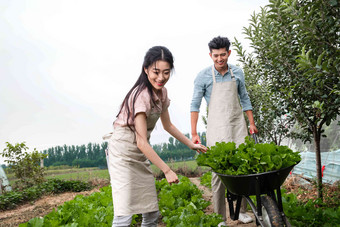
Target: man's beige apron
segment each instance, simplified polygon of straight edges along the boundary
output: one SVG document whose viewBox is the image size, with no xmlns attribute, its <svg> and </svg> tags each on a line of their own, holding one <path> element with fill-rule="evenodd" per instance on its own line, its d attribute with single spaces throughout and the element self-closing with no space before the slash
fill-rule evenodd
<svg viewBox="0 0 340 227">
<path fill-rule="evenodd" d="M 146 157 L 137 147 L 135 133 L 131 131 L 128 127 L 115 127 L 113 133 L 109 133 L 108 151 L 108 167 L 110 175 L 114 208 L 114 216 L 122 216 L 152 212 L 158 210 L 158 203 L 154 177 L 151 169 L 149 160 Z M 148 135 L 148 139 L 160 115 L 158 112 L 150 115 L 147 119 Z M 107 136 L 102 138 L 108 138 Z"/>
<path fill-rule="evenodd" d="M 248 135 L 247 128 L 242 109 L 241 108 L 238 95 L 236 80 L 233 73 L 232 69 L 229 67 L 232 79 L 231 81 L 228 81 L 216 83 L 214 67 L 212 65 L 213 86 L 209 104 L 208 106 L 207 137 L 207 147 L 214 146 L 216 142 L 235 142 L 237 146 L 244 142 L 245 137 Z M 212 186 L 214 210 L 217 213 L 221 214 L 226 221 L 225 189 L 223 184 L 215 173 L 212 174 Z M 242 213 L 246 211 L 246 201 L 242 200 L 241 211 Z"/>
</svg>

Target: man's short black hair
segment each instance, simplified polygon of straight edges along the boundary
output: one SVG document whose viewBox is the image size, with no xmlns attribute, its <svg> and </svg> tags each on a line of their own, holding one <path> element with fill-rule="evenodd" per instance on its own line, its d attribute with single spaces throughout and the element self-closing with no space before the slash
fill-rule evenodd
<svg viewBox="0 0 340 227">
<path fill-rule="evenodd" d="M 211 53 L 213 48 L 214 49 L 226 48 L 227 51 L 229 51 L 230 43 L 229 39 L 226 37 L 221 37 L 220 36 L 213 38 L 209 43 L 208 45 Z"/>
</svg>

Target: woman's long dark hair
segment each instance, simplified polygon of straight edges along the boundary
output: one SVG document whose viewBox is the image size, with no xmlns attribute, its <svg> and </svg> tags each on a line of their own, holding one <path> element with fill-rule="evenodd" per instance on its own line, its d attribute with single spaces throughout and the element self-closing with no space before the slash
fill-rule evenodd
<svg viewBox="0 0 340 227">
<path fill-rule="evenodd" d="M 146 88 L 148 89 L 148 92 L 151 98 L 151 102 L 154 102 L 152 94 L 152 86 L 148 79 L 148 77 L 144 69 L 152 65 L 157 61 L 162 60 L 168 62 L 170 66 L 170 70 L 174 68 L 174 62 L 172 54 L 169 49 L 163 46 L 154 46 L 148 50 L 145 56 L 140 76 L 139 77 L 134 85 L 127 94 L 124 99 L 117 117 L 121 112 L 124 106 L 127 113 L 127 117 L 126 122 L 128 127 L 134 132 L 134 127 L 129 122 L 130 116 L 134 123 L 135 113 L 135 109 L 134 105 L 137 97 L 140 93 L 142 91 Z M 132 106 L 129 108 L 129 99 L 133 92 L 132 102 Z M 137 90 L 134 92 L 135 88 Z"/>
</svg>

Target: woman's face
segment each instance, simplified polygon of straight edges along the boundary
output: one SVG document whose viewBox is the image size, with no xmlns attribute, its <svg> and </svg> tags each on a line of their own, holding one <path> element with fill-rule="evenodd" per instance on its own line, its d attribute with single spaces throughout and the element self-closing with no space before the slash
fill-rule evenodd
<svg viewBox="0 0 340 227">
<path fill-rule="evenodd" d="M 149 80 L 153 87 L 153 90 L 156 91 L 162 89 L 169 79 L 170 77 L 171 71 L 170 64 L 167 62 L 162 60 L 158 60 L 160 61 L 156 61 L 152 66 L 151 64 L 148 68 L 144 68 L 145 72 L 146 73 Z"/>
</svg>

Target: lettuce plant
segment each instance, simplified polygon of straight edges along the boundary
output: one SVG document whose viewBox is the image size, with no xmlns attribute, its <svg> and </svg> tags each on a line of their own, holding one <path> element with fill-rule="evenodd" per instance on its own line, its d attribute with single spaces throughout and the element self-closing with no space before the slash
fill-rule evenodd
<svg viewBox="0 0 340 227">
<path fill-rule="evenodd" d="M 259 143 L 255 144 L 253 140 L 246 136 L 245 142 L 236 147 L 235 142 L 218 142 L 213 146 L 209 147 L 207 152 L 199 154 L 196 159 L 198 165 L 211 167 L 214 172 L 216 172 L 228 175 L 245 175 L 254 174 L 277 170 L 297 164 L 301 159 L 299 152 L 294 152 L 287 146 L 279 146 L 274 143 Z"/>
</svg>

